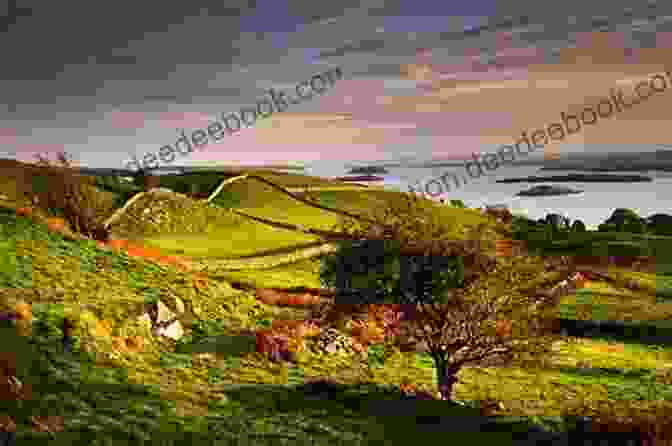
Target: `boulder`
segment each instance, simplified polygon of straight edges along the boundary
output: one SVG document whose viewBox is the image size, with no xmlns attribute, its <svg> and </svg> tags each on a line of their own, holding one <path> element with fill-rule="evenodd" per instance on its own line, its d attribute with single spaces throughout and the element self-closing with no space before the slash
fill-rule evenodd
<svg viewBox="0 0 672 446">
<path fill-rule="evenodd" d="M 176 318 L 176 314 L 167 306 L 160 300 L 156 302 L 155 316 L 156 314 L 154 322 L 157 324 L 168 322 Z"/>
<path fill-rule="evenodd" d="M 138 317 L 138 322 L 144 327 L 149 329 L 154 336 L 164 336 L 178 341 L 184 334 L 184 329 L 176 314 L 165 304 L 160 299 L 156 303 L 146 305 L 146 312 Z M 185 309 L 183 303 L 177 298 L 174 299 L 177 306 L 182 305 L 182 308 L 177 308 L 178 312 Z"/>
<path fill-rule="evenodd" d="M 184 328 L 179 320 L 175 320 L 166 325 L 162 325 L 156 328 L 155 334 L 159 336 L 163 336 L 178 341 L 184 334 Z"/>
</svg>

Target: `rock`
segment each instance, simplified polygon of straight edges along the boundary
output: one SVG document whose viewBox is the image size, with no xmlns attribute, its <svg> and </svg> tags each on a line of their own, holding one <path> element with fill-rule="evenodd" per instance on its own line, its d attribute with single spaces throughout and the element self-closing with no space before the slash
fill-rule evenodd
<svg viewBox="0 0 672 446">
<path fill-rule="evenodd" d="M 170 321 L 175 319 L 176 314 L 159 299 L 156 304 L 156 315 L 154 320 L 155 324 L 159 324 Z"/>
<path fill-rule="evenodd" d="M 329 328 L 322 331 L 316 341 L 316 346 L 319 351 L 335 354 L 348 354 L 354 350 L 354 340 L 350 337 L 333 328 Z"/>
<path fill-rule="evenodd" d="M 176 320 L 165 326 L 161 326 L 157 327 L 155 331 L 156 335 L 161 336 L 167 337 L 174 340 L 179 340 L 184 334 L 184 329 L 180 321 Z"/>
</svg>

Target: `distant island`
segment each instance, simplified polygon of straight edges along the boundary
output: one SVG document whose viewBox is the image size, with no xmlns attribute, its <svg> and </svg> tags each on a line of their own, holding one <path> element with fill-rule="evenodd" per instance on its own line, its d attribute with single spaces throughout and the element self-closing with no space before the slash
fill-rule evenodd
<svg viewBox="0 0 672 446">
<path fill-rule="evenodd" d="M 530 189 L 523 191 L 518 192 L 515 196 L 550 196 L 565 195 L 582 193 L 582 190 L 575 190 L 560 186 L 556 186 L 542 185 L 540 186 L 535 186 Z"/>
<path fill-rule="evenodd" d="M 362 175 L 358 176 L 338 177 L 335 179 L 339 181 L 349 182 L 347 181 L 354 182 L 367 182 L 380 181 L 384 181 L 384 179 L 385 178 L 376 176 L 370 175 Z"/>
<path fill-rule="evenodd" d="M 649 182 L 653 181 L 651 177 L 636 175 L 616 175 L 594 174 L 570 174 L 566 175 L 550 176 L 538 177 L 534 176 L 522 178 L 510 178 L 496 181 L 496 183 L 510 183 L 533 182 Z"/>
<path fill-rule="evenodd" d="M 366 175 L 381 174 L 385 174 L 389 173 L 384 167 L 378 166 L 361 166 L 359 167 L 355 167 L 351 168 L 348 174 L 362 174 Z"/>
<path fill-rule="evenodd" d="M 553 170 L 603 172 L 631 172 L 662 171 L 667 172 L 672 171 L 672 150 L 657 150 L 654 152 L 649 151 L 641 152 L 611 153 L 597 153 L 574 155 L 570 155 L 566 159 L 549 161 L 543 163 L 541 170 Z"/>
</svg>

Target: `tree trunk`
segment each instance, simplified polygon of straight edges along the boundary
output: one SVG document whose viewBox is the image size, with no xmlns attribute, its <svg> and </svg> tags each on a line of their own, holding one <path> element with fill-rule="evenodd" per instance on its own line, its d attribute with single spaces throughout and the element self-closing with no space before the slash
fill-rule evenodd
<svg viewBox="0 0 672 446">
<path fill-rule="evenodd" d="M 432 354 L 437 372 L 437 383 L 442 400 L 451 400 L 454 385 L 458 382 L 457 374 L 460 367 L 450 366 L 447 359 L 444 354 L 438 353 L 440 354 Z"/>
</svg>

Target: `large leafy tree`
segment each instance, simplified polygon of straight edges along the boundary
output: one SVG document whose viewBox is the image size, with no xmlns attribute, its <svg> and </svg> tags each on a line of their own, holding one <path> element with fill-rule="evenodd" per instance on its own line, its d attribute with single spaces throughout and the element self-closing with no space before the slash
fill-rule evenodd
<svg viewBox="0 0 672 446">
<path fill-rule="evenodd" d="M 399 330 L 394 342 L 401 346 L 422 343 L 426 345 L 437 369 L 437 382 L 442 398 L 450 400 L 462 366 L 482 363 L 496 357 L 510 360 L 536 357 L 548 351 L 554 338 L 553 323 L 558 295 L 542 292 L 545 284 L 569 275 L 569 271 L 547 271 L 543 259 L 535 256 L 518 256 L 496 257 L 493 249 L 499 234 L 492 229 L 499 229 L 494 223 L 456 230 L 455 223 L 437 219 L 431 204 L 421 198 L 407 196 L 405 202 L 388 205 L 376 224 L 359 221 L 342 224 L 346 240 L 363 240 L 370 245 L 379 244 L 379 254 L 372 257 L 382 262 L 369 261 L 367 265 L 357 265 L 358 258 L 349 245 L 333 256 L 340 259 L 326 261 L 321 275 L 325 283 L 334 283 L 338 265 L 351 265 L 350 272 L 363 273 L 371 266 L 373 281 L 364 281 L 365 287 L 360 295 L 364 300 L 372 294 L 367 286 L 382 287 L 378 291 L 391 306 L 400 308 L 405 317 L 398 318 Z M 350 286 L 351 295 L 356 295 L 357 286 Z M 418 282 L 414 286 L 408 287 L 409 280 Z M 384 265 L 399 265 L 399 269 L 388 267 Z M 453 236 L 458 231 L 462 238 Z"/>
</svg>

